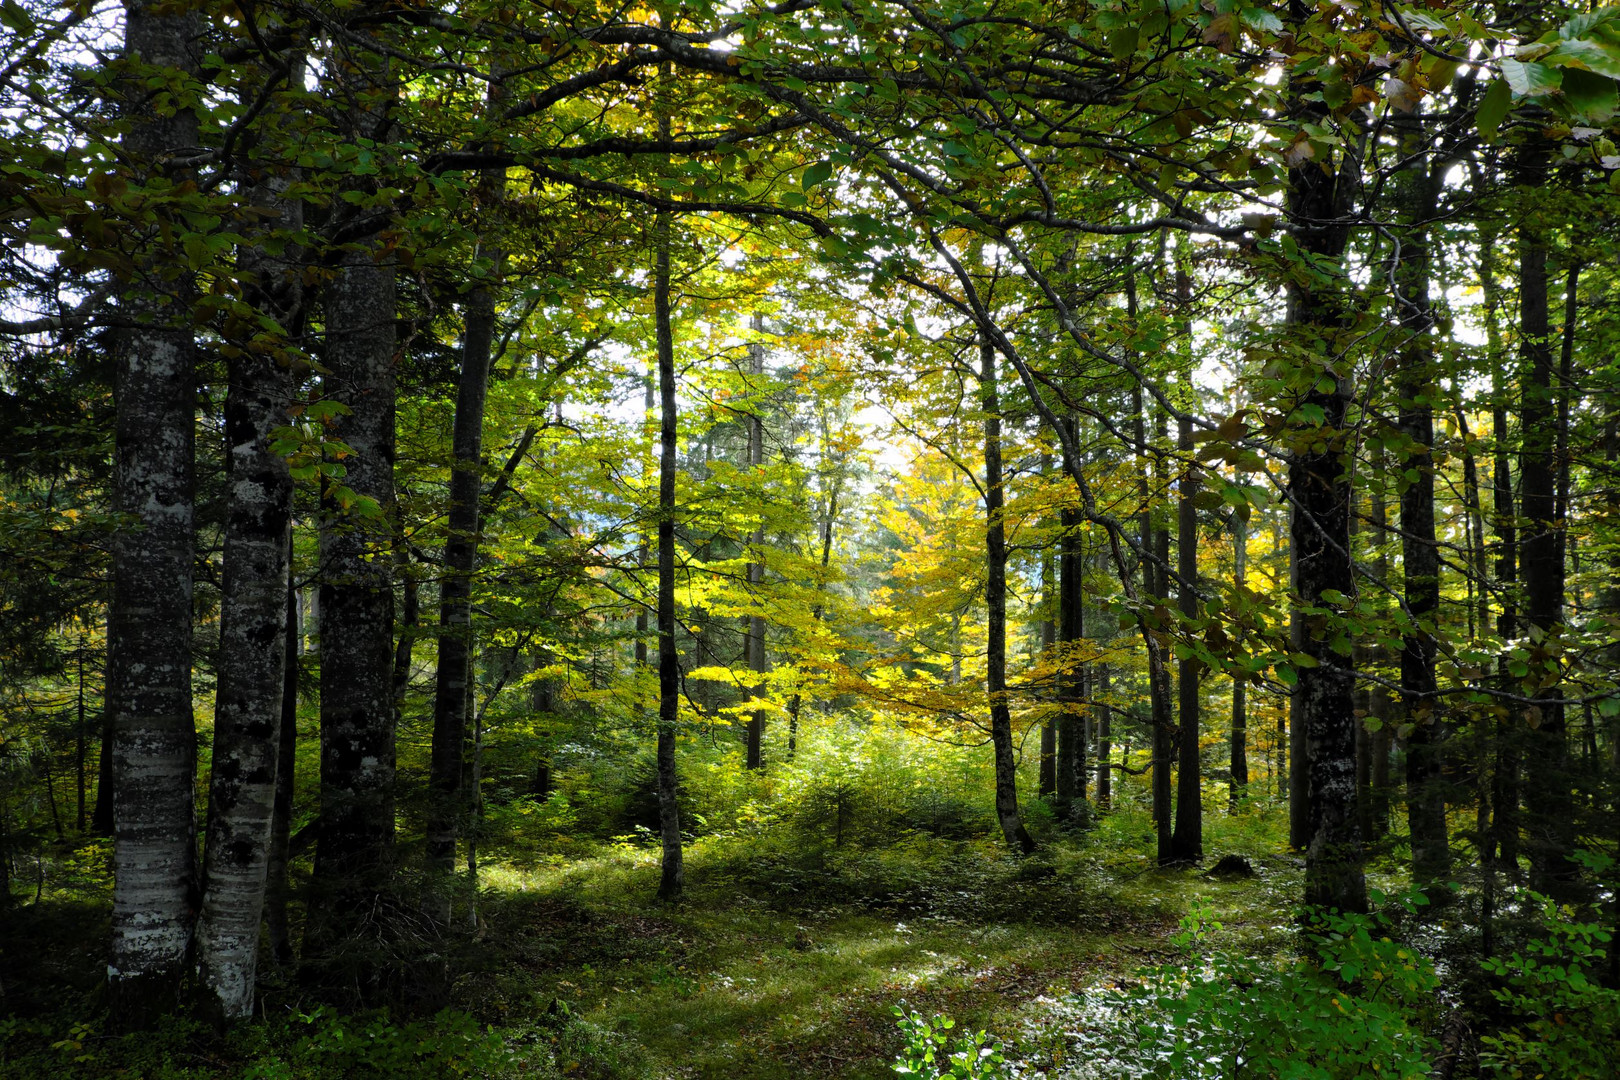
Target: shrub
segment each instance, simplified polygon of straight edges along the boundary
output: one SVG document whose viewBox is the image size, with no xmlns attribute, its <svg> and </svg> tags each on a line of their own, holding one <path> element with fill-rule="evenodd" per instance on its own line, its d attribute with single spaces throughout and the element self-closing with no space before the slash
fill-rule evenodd
<svg viewBox="0 0 1620 1080">
<path fill-rule="evenodd" d="M 902 1004 L 892 1009 L 897 1018 L 897 1025 L 906 1038 L 906 1046 L 892 1063 L 896 1076 L 920 1078 L 924 1080 L 1001 1080 L 1009 1076 L 1005 1057 L 994 1040 L 983 1031 L 966 1030 L 954 1036 L 950 1034 L 957 1024 L 950 1017 L 939 1014 L 927 1019 L 919 1012 L 906 1010 Z"/>
<path fill-rule="evenodd" d="M 1614 1074 L 1615 1033 L 1620 1031 L 1620 989 L 1602 985 L 1596 978 L 1606 960 L 1611 934 L 1595 923 L 1580 922 L 1545 896 L 1525 891 L 1522 898 L 1540 908 L 1541 933 L 1508 959 L 1487 959 L 1481 966 L 1504 982 L 1492 993 L 1513 1019 L 1496 1033 L 1481 1035 L 1483 1068 L 1508 1077 L 1594 1077 Z"/>
</svg>

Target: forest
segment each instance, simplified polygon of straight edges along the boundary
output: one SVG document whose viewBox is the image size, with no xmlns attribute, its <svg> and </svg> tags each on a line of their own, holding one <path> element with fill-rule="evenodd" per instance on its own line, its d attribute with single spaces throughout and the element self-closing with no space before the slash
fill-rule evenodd
<svg viewBox="0 0 1620 1080">
<path fill-rule="evenodd" d="M 822 1078 L 1548 1078 L 1620 1078 L 1620 26 L 1620 6 L 1537 0 L 0 0 L 0 1078 L 169 1080 Z"/>
</svg>

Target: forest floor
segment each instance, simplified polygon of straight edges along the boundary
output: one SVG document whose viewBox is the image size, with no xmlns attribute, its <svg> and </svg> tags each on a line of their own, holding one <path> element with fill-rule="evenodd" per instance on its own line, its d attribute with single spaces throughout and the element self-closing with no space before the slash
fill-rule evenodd
<svg viewBox="0 0 1620 1080">
<path fill-rule="evenodd" d="M 1152 864 L 1145 820 L 1125 811 L 1079 836 L 1049 835 L 1040 852 L 1020 859 L 992 841 L 913 835 L 882 846 L 809 842 L 787 831 L 700 840 L 687 848 L 687 893 L 679 904 L 656 903 L 657 852 L 628 842 L 583 857 L 523 868 L 497 863 L 484 868 L 477 932 L 454 946 L 449 1001 L 471 1016 L 466 1030 L 549 1052 L 519 1055 L 537 1068 L 467 1069 L 469 1075 L 742 1080 L 887 1077 L 902 1042 L 893 1008 L 946 1013 L 971 1030 L 986 1029 L 1030 1067 L 1057 1066 L 1067 1049 L 1062 1027 L 1077 1001 L 1173 954 L 1169 939 L 1188 910 L 1198 906 L 1251 949 L 1284 949 L 1301 870 L 1262 815 L 1211 818 L 1205 867 L 1160 869 Z M 266 1013 L 291 1018 L 245 1037 L 217 1040 L 193 1026 L 136 1044 L 101 1032 L 89 1003 L 106 920 L 101 905 L 48 903 L 28 914 L 36 947 L 14 940 L 0 954 L 0 974 L 13 991 L 46 977 L 62 988 L 47 1013 L 25 1020 L 0 1018 L 0 1077 L 136 1077 L 171 1080 L 412 1076 L 401 1063 L 419 1061 L 424 1076 L 449 1074 L 431 1052 L 402 1045 L 433 1040 L 435 1020 L 408 1037 L 373 1026 L 370 1051 L 354 1051 L 354 1028 L 337 1030 L 291 982 L 266 994 Z M 1212 878 L 1206 869 L 1227 852 L 1248 857 L 1257 876 L 1232 880 Z"/>
<path fill-rule="evenodd" d="M 564 1010 L 599 1031 L 617 1034 L 640 1049 L 651 1076 L 748 1080 L 800 1077 L 888 1078 L 900 1042 L 894 1006 L 950 1015 L 962 1025 L 989 1030 L 1029 1060 L 1062 1056 L 1061 1040 L 1049 1039 L 1049 1014 L 1088 990 L 1108 986 L 1172 955 L 1168 939 L 1190 907 L 1202 904 L 1236 937 L 1283 946 L 1299 881 L 1299 865 L 1258 833 L 1218 838 L 1204 867 L 1158 869 L 1142 851 L 1117 845 L 1139 822 L 1127 818 L 1082 839 L 1052 838 L 1037 855 L 1019 859 L 995 843 L 918 837 L 882 848 L 789 848 L 755 840 L 701 842 L 688 853 L 688 894 L 679 905 L 655 905 L 656 861 L 653 853 L 627 849 L 548 870 L 491 874 L 500 901 L 488 910 L 483 961 L 461 977 L 454 998 L 481 1017 Z M 1227 851 L 1247 856 L 1257 877 L 1232 880 L 1209 877 L 1206 868 Z"/>
</svg>

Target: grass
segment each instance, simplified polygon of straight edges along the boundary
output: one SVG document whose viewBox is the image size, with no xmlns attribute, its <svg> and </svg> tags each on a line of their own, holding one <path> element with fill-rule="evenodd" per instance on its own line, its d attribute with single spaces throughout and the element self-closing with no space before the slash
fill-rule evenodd
<svg viewBox="0 0 1620 1080">
<path fill-rule="evenodd" d="M 1147 852 L 1152 829 L 1140 809 L 1126 804 L 1080 836 L 1047 831 L 1040 853 L 1020 859 L 989 839 L 947 839 L 911 832 L 882 845 L 835 844 L 782 823 L 693 841 L 686 848 L 688 892 L 678 905 L 656 903 L 657 853 L 633 841 L 604 844 L 583 857 L 538 859 L 533 865 L 491 863 L 482 873 L 477 934 L 443 945 L 455 968 L 448 998 L 477 1024 L 454 1038 L 471 1049 L 493 1039 L 509 1048 L 499 1069 L 426 1056 L 420 1027 L 363 1028 L 328 1013 L 308 1019 L 312 1004 L 294 982 L 279 982 L 265 1000 L 272 1023 L 221 1040 L 193 1026 L 170 1033 L 168 1041 L 122 1042 L 85 1021 L 96 972 L 64 973 L 66 953 L 41 949 L 35 972 L 6 971 L 9 986 L 46 971 L 63 990 L 36 1022 L 0 1030 L 0 1077 L 52 1075 L 60 1080 L 116 1074 L 135 1080 L 314 1080 L 365 1075 L 366 1061 L 392 1076 L 395 1060 L 418 1064 L 399 1076 L 456 1074 L 548 1078 L 757 1080 L 886 1077 L 902 1041 L 891 1010 L 899 1003 L 1007 1037 L 1038 1040 L 1054 1003 L 1075 991 L 1112 983 L 1170 955 L 1167 938 L 1192 903 L 1208 904 L 1228 926 L 1268 948 L 1282 943 L 1300 872 L 1277 838 L 1274 813 L 1210 814 L 1206 831 L 1209 854 L 1242 853 L 1262 870 L 1258 880 L 1219 882 L 1194 869 L 1159 869 Z M 90 941 L 74 960 L 99 961 L 105 914 L 98 905 L 45 904 L 28 916 L 62 940 Z"/>
<path fill-rule="evenodd" d="M 1194 870 L 1158 870 L 1139 855 L 1121 856 L 1114 832 L 1132 832 L 1142 824 L 1126 816 L 1082 839 L 1055 841 L 1030 860 L 1014 858 L 992 843 L 915 837 L 883 849 L 791 848 L 770 837 L 701 840 L 688 849 L 689 894 L 678 906 L 653 901 L 658 872 L 654 853 L 622 845 L 598 857 L 525 872 L 505 867 L 490 877 L 485 948 L 502 959 L 466 973 L 454 996 L 482 1015 L 497 1019 L 562 1008 L 600 1030 L 621 1033 L 645 1049 L 649 1075 L 744 1080 L 796 1077 L 885 1078 L 900 1041 L 891 1010 L 899 1001 L 926 1012 L 943 1011 L 976 1028 L 1015 1032 L 1053 998 L 1117 977 L 1166 953 L 1166 937 L 1194 899 L 1216 906 L 1232 923 L 1269 936 L 1299 885 L 1289 862 L 1252 848 L 1246 853 L 1274 864 L 1259 881 L 1221 884 Z"/>
</svg>

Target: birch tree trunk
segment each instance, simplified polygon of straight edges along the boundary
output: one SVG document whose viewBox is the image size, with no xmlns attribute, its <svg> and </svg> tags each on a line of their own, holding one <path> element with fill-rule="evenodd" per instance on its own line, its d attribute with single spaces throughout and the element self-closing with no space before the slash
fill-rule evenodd
<svg viewBox="0 0 1620 1080">
<path fill-rule="evenodd" d="M 115 351 L 116 428 L 113 483 L 115 509 L 132 523 L 114 533 L 112 598 L 109 609 L 106 701 L 111 731 L 114 891 L 108 985 L 113 1022 L 122 1027 L 143 1026 L 175 1008 L 188 959 L 196 901 L 194 793 L 196 744 L 191 682 L 195 373 L 188 280 L 171 269 L 185 261 L 153 250 L 119 301 L 125 323 Z M 191 109 L 163 110 L 144 88 L 148 73 L 197 75 L 200 17 L 130 0 L 125 11 L 125 62 L 130 66 L 118 86 L 121 110 L 129 125 L 123 146 L 139 175 L 133 183 L 187 180 L 166 163 L 174 152 L 198 143 L 198 120 Z"/>
</svg>

